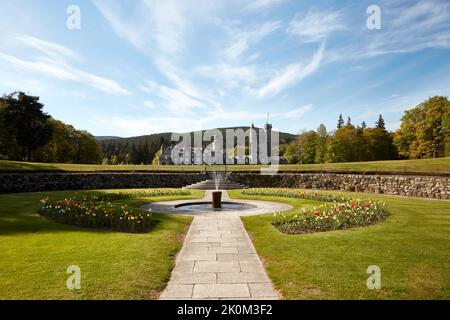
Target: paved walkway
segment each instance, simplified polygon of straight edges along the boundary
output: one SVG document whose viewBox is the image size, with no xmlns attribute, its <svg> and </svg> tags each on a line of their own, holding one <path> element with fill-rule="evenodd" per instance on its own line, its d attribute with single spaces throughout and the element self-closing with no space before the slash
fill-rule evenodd
<svg viewBox="0 0 450 320">
<path fill-rule="evenodd" d="M 184 245 L 177 258 L 175 267 L 168 285 L 160 298 L 165 300 L 182 299 L 262 299 L 273 300 L 278 299 L 278 294 L 274 289 L 270 280 L 267 276 L 260 260 L 239 216 L 220 213 L 209 213 L 209 215 L 195 216 L 185 241 Z M 204 201 L 210 201 L 212 192 L 206 192 Z M 228 195 L 224 191 L 223 200 L 228 200 Z"/>
</svg>

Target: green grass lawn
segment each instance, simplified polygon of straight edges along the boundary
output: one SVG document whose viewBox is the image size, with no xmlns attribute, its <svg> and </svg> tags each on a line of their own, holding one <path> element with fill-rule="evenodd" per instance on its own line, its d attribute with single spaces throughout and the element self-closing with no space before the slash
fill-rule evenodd
<svg viewBox="0 0 450 320">
<path fill-rule="evenodd" d="M 147 234 L 131 234 L 103 231 L 98 231 L 57 224 L 40 217 L 37 213 L 39 202 L 47 193 L 32 193 L 28 194 L 0 195 L 0 299 L 153 299 L 158 297 L 160 291 L 164 289 L 174 263 L 174 256 L 181 248 L 183 236 L 191 220 L 185 217 L 155 214 L 156 226 Z M 71 291 L 66 288 L 66 281 L 69 275 L 65 272 L 70 265 L 78 265 L 81 269 L 81 291 Z M 148 199 L 137 199 L 122 201 L 133 207 L 137 207 L 146 202 L 168 200 L 166 196 Z M 180 197 L 176 199 L 202 198 L 203 192 L 194 191 L 191 196 Z M 58 192 L 50 194 L 52 198 L 62 198 L 69 193 Z"/>
<path fill-rule="evenodd" d="M 252 238 L 259 254 L 265 263 L 268 273 L 275 285 L 286 299 L 450 299 L 450 202 L 379 195 L 352 194 L 361 198 L 372 198 L 386 201 L 392 215 L 385 221 L 373 226 L 342 231 L 337 231 L 307 235 L 286 235 L 278 231 L 272 224 L 273 215 L 268 215 L 243 218 L 244 223 Z M 230 196 L 236 198 L 267 200 L 289 203 L 296 208 L 315 206 L 319 203 L 306 200 L 255 196 L 244 196 L 238 191 L 231 191 Z M 369 276 L 366 271 L 369 265 L 378 265 L 381 269 L 382 290 L 367 290 L 366 281 Z"/>
<path fill-rule="evenodd" d="M 334 172 L 406 172 L 423 173 L 450 174 L 450 158 L 441 158 L 439 159 L 409 160 L 388 161 L 349 163 L 323 164 L 307 165 L 280 165 L 280 171 L 307 172 L 321 171 Z M 203 166 L 166 166 L 136 165 L 121 165 L 117 166 L 103 165 L 54 164 L 34 163 L 7 161 L 0 161 L 0 172 L 33 171 L 50 171 L 73 172 L 97 172 L 120 171 L 136 171 L 140 172 L 151 171 L 200 171 L 206 168 Z M 259 171 L 263 166 L 250 165 L 250 166 L 237 165 L 235 166 L 227 166 L 227 170 L 234 171 Z M 224 170 L 225 166 L 209 166 L 208 171 L 220 170 Z"/>
</svg>

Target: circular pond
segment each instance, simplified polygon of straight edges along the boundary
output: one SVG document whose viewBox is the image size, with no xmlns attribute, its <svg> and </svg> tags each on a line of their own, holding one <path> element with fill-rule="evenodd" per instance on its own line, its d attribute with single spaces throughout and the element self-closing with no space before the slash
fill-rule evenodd
<svg viewBox="0 0 450 320">
<path fill-rule="evenodd" d="M 213 209 L 211 202 L 196 202 L 194 203 L 186 203 L 174 206 L 176 209 L 188 212 L 206 212 L 210 211 L 213 212 L 222 211 L 220 212 L 229 211 L 233 211 L 252 210 L 258 207 L 253 205 L 243 203 L 225 202 L 222 203 L 222 208 L 218 209 Z"/>
</svg>

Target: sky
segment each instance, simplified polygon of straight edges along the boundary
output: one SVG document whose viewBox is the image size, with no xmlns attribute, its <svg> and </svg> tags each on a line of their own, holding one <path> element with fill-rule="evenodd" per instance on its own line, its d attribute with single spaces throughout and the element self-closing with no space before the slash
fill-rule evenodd
<svg viewBox="0 0 450 320">
<path fill-rule="evenodd" d="M 339 115 L 350 116 L 355 125 L 365 121 L 370 127 L 382 113 L 389 130 L 398 129 L 403 112 L 433 95 L 449 96 L 450 90 L 450 4 L 447 0 L 414 1 L 398 0 L 345 1 L 291 0 L 177 0 L 154 1 L 150 0 L 39 0 L 0 0 L 0 94 L 23 91 L 40 97 L 46 111 L 55 118 L 98 136 L 115 136 L 126 137 L 163 132 L 182 132 L 220 127 L 263 125 L 268 117 L 275 128 L 284 132 L 297 133 L 307 130 L 315 130 L 322 122 L 330 131 L 335 129 Z M 367 21 L 374 17 L 369 5 L 376 5 L 380 10 L 381 29 L 368 28 Z"/>
</svg>

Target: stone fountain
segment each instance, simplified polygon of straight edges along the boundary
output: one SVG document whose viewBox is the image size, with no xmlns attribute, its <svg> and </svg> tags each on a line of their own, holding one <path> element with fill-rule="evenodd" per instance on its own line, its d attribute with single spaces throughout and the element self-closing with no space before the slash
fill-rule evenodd
<svg viewBox="0 0 450 320">
<path fill-rule="evenodd" d="M 212 193 L 212 207 L 214 210 L 218 210 L 222 209 L 222 191 L 219 191 L 219 186 L 221 178 L 217 173 L 218 172 L 214 172 L 213 175 L 216 189 Z"/>
<path fill-rule="evenodd" d="M 216 210 L 218 210 L 222 209 L 222 191 L 213 191 L 212 194 L 212 208 Z"/>
</svg>

